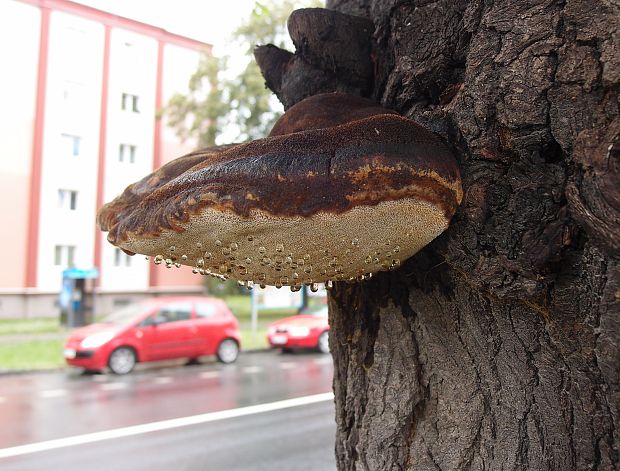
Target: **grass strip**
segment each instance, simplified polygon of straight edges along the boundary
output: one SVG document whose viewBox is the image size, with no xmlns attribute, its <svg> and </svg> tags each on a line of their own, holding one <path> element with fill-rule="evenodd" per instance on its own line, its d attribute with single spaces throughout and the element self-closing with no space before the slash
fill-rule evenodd
<svg viewBox="0 0 620 471">
<path fill-rule="evenodd" d="M 23 335 L 47 333 L 59 333 L 63 331 L 63 329 L 60 325 L 59 318 L 55 317 L 49 318 L 19 319 L 0 319 L 0 336 L 7 335 Z"/>
<path fill-rule="evenodd" d="M 63 339 L 47 339 L 45 340 L 31 340 L 19 342 L 0 343 L 0 371 L 15 370 L 27 370 L 50 369 L 64 366 L 65 362 L 62 354 L 64 341 Z"/>
</svg>

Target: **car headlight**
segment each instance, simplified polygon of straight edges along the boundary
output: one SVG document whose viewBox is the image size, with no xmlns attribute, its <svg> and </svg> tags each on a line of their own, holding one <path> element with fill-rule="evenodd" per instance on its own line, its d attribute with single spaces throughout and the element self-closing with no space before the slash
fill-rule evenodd
<svg viewBox="0 0 620 471">
<path fill-rule="evenodd" d="M 309 335 L 310 331 L 308 327 L 298 326 L 293 326 L 295 327 L 291 327 L 287 330 L 289 331 L 289 335 L 295 337 L 304 337 Z"/>
<path fill-rule="evenodd" d="M 90 335 L 81 341 L 80 346 L 83 348 L 88 349 L 97 348 L 101 346 L 110 340 L 114 337 L 114 332 L 101 332 Z"/>
</svg>

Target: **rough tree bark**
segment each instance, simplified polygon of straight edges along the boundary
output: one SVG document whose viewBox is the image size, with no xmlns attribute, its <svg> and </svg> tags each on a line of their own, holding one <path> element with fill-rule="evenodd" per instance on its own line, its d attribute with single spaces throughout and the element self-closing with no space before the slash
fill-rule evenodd
<svg viewBox="0 0 620 471">
<path fill-rule="evenodd" d="M 370 81 L 318 63 L 297 42 L 298 54 L 285 57 L 270 85 L 287 106 L 319 91 L 343 89 L 371 97 L 441 134 L 454 149 L 463 171 L 465 199 L 449 230 L 395 272 L 383 273 L 363 283 L 338 283 L 330 293 L 331 347 L 335 364 L 336 452 L 339 470 L 551 470 L 620 469 L 620 112 L 620 3 L 616 0 L 416 0 L 328 0 L 328 8 L 370 19 L 374 70 Z M 317 33 L 323 38 L 334 37 L 338 25 L 330 24 Z M 274 57 L 264 50 L 256 55 L 263 65 Z"/>
</svg>

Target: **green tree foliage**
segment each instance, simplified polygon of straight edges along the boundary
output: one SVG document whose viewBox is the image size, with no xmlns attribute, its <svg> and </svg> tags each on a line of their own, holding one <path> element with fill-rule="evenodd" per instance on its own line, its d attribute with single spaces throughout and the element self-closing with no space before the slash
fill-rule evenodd
<svg viewBox="0 0 620 471">
<path fill-rule="evenodd" d="M 200 145 L 204 146 L 224 143 L 217 139 L 225 131 L 238 130 L 235 141 L 239 142 L 265 137 L 282 112 L 282 108 L 265 85 L 258 67 L 253 59 L 253 51 L 256 45 L 271 43 L 284 48 L 291 48 L 291 44 L 286 28 L 286 21 L 292 11 L 303 6 L 321 6 L 317 0 L 308 0 L 305 5 L 289 0 L 266 0 L 256 3 L 250 15 L 232 35 L 232 41 L 241 46 L 245 51 L 245 69 L 236 77 L 228 77 L 225 72 L 231 61 L 231 57 L 213 57 L 205 53 L 201 58 L 198 68 L 190 80 L 187 94 L 177 94 L 172 97 L 164 111 L 171 125 L 182 139 L 193 137 L 198 138 Z"/>
</svg>

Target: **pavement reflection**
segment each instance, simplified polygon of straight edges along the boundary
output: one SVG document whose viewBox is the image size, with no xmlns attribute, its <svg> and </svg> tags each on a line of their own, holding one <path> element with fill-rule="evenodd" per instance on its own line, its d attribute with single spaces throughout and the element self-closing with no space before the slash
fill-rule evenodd
<svg viewBox="0 0 620 471">
<path fill-rule="evenodd" d="M 331 391 L 332 387 L 333 369 L 331 356 L 311 353 L 283 354 L 274 351 L 241 355 L 236 364 L 224 365 L 208 360 L 199 365 L 183 366 L 177 362 L 164 365 L 151 365 L 139 368 L 129 376 L 99 375 L 85 375 L 76 370 L 53 373 L 7 376 L 0 377 L 0 416 L 4 425 L 0 430 L 0 448 L 4 448 L 41 441 L 162 420 L 259 404 Z"/>
</svg>

